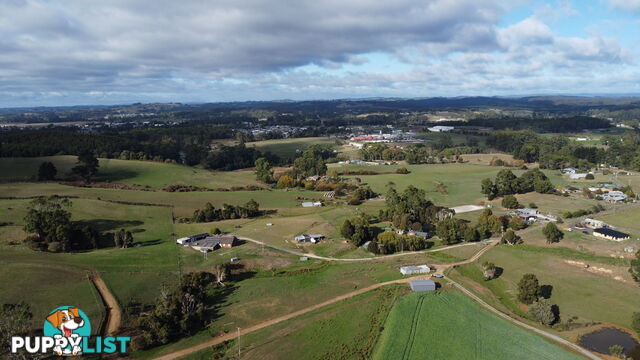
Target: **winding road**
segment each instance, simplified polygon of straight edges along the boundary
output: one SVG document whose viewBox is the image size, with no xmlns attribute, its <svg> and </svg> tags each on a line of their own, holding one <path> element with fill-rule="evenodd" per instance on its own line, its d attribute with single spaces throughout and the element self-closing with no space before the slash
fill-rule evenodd
<svg viewBox="0 0 640 360">
<path fill-rule="evenodd" d="M 350 262 L 373 261 L 384 260 L 390 258 L 400 257 L 404 256 L 437 252 L 444 251 L 460 247 L 476 245 L 484 243 L 484 244 L 488 244 L 495 240 L 490 239 L 479 242 L 462 243 L 430 250 L 410 251 L 373 257 L 355 258 L 345 258 L 325 257 L 313 254 L 314 253 L 305 253 L 293 250 L 246 237 L 238 237 L 239 240 L 249 241 L 250 242 L 284 252 L 299 256 L 303 256 L 326 261 L 341 261 Z"/>
</svg>

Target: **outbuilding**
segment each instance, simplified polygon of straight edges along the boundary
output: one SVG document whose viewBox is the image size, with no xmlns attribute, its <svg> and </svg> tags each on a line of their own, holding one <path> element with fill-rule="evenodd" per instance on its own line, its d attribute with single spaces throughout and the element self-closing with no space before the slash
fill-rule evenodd
<svg viewBox="0 0 640 360">
<path fill-rule="evenodd" d="M 410 281 L 410 286 L 412 290 L 416 292 L 421 291 L 435 291 L 437 286 L 435 282 L 431 280 L 414 280 Z"/>
<path fill-rule="evenodd" d="M 619 231 L 607 228 L 598 228 L 593 231 L 593 235 L 597 237 L 601 237 L 609 240 L 621 242 L 620 241 L 628 240 L 630 237 L 630 235 Z"/>
<path fill-rule="evenodd" d="M 425 265 L 420 265 L 416 266 L 404 266 L 400 268 L 400 272 L 404 275 L 422 274 L 429 273 L 431 270 L 429 266 Z"/>
</svg>

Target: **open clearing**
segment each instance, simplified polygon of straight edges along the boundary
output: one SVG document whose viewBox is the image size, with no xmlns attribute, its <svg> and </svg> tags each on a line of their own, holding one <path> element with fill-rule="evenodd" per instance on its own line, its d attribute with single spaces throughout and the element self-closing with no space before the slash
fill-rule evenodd
<svg viewBox="0 0 640 360">
<path fill-rule="evenodd" d="M 305 150 L 310 146 L 316 144 L 329 145 L 333 148 L 336 144 L 336 139 L 334 139 L 323 137 L 310 137 L 308 138 L 297 138 L 277 139 L 246 143 L 246 147 L 254 147 L 263 152 L 271 152 L 279 156 L 286 157 L 295 157 L 297 154 L 297 150 L 301 152 Z"/>
<path fill-rule="evenodd" d="M 374 351 L 372 359 L 470 359 L 536 359 L 583 359 L 580 357 L 548 342 L 542 338 L 483 310 L 471 300 L 458 293 L 442 292 L 435 294 L 413 293 L 405 296 L 397 301 L 390 313 L 379 341 Z"/>
</svg>

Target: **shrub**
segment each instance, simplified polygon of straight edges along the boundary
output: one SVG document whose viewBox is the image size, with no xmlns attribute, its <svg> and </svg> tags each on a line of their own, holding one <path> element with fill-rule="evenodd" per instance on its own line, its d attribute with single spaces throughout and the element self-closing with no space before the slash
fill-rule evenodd
<svg viewBox="0 0 640 360">
<path fill-rule="evenodd" d="M 501 203 L 504 208 L 511 209 L 515 209 L 519 207 L 520 205 L 517 200 L 515 196 L 511 195 L 505 195 Z"/>
<path fill-rule="evenodd" d="M 59 242 L 52 242 L 48 244 L 47 249 L 50 252 L 55 252 L 53 253 L 61 252 L 62 250 L 62 244 Z"/>
<path fill-rule="evenodd" d="M 586 175 L 585 179 L 588 180 L 594 180 L 595 178 L 593 174 L 590 173 Z"/>
<path fill-rule="evenodd" d="M 397 169 L 396 168 L 396 173 L 399 174 L 409 174 L 410 172 L 406 167 L 402 167 Z"/>
</svg>

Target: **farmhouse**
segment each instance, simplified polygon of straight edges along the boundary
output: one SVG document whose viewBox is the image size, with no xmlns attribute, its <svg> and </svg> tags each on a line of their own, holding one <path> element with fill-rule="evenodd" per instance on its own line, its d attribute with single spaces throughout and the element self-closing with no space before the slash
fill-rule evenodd
<svg viewBox="0 0 640 360">
<path fill-rule="evenodd" d="M 180 245 L 187 245 L 195 241 L 201 240 L 206 238 L 210 236 L 208 233 L 203 233 L 201 234 L 193 235 L 186 237 L 180 238 L 176 240 L 176 243 Z"/>
<path fill-rule="evenodd" d="M 598 228 L 593 231 L 593 235 L 597 237 L 601 237 L 609 240 L 618 241 L 622 241 L 626 240 L 630 238 L 630 235 L 625 233 L 620 232 L 612 229 L 604 228 Z"/>
<path fill-rule="evenodd" d="M 211 236 L 204 239 L 195 241 L 191 243 L 191 247 L 199 251 L 204 252 L 208 252 L 213 251 L 221 247 L 228 248 L 234 247 L 237 243 L 237 237 L 230 235 L 225 235 L 221 236 Z"/>
<path fill-rule="evenodd" d="M 430 280 L 413 280 L 411 281 L 410 282 L 410 286 L 413 291 L 435 291 L 436 289 L 436 284 L 434 281 Z"/>
<path fill-rule="evenodd" d="M 425 265 L 420 265 L 416 266 L 404 266 L 400 268 L 400 272 L 404 275 L 420 274 L 429 273 L 431 270 L 429 266 Z"/>
<path fill-rule="evenodd" d="M 325 235 L 317 234 L 303 234 L 294 237 L 294 240 L 299 243 L 309 242 L 314 244 L 318 242 L 325 237 L 323 236 Z"/>
<path fill-rule="evenodd" d="M 606 194 L 602 195 L 602 200 L 613 203 L 617 203 L 626 201 L 627 197 L 627 195 L 620 191 L 614 190 L 616 191 L 610 191 Z"/>
<path fill-rule="evenodd" d="M 583 222 L 585 226 L 586 226 L 593 229 L 602 228 L 606 228 L 610 227 L 604 222 L 603 221 L 589 218 L 585 218 Z"/>
<path fill-rule="evenodd" d="M 541 214 L 538 210 L 534 209 L 526 208 L 520 208 L 522 209 L 517 209 L 509 213 L 510 215 L 519 217 L 528 222 L 531 223 L 538 221 L 547 221 L 556 222 L 557 218 L 553 215 L 545 215 Z"/>
</svg>

